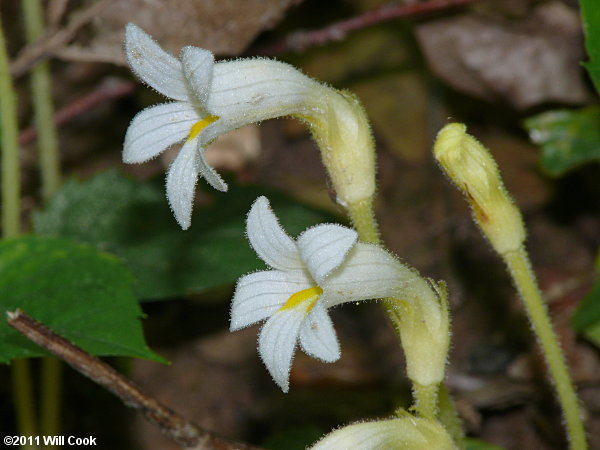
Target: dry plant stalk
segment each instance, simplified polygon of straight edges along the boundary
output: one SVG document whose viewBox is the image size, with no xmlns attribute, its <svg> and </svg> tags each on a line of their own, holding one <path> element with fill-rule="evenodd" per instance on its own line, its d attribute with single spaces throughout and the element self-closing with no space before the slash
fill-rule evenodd
<svg viewBox="0 0 600 450">
<path fill-rule="evenodd" d="M 76 370 L 111 392 L 118 397 L 128 406 L 140 411 L 149 421 L 157 425 L 165 435 L 184 448 L 194 450 L 258 450 L 259 448 L 226 439 L 211 432 L 200 429 L 197 425 L 190 422 L 145 393 L 134 383 L 106 363 L 91 355 L 55 333 L 47 327 L 34 319 L 18 308 L 15 312 L 7 312 L 7 322 L 24 336 L 64 361 Z"/>
</svg>

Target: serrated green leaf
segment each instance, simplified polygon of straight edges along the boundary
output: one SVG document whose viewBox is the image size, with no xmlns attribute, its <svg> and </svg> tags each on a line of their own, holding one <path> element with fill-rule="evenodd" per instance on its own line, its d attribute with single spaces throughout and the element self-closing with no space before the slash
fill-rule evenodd
<svg viewBox="0 0 600 450">
<path fill-rule="evenodd" d="M 558 110 L 550 111 L 526 119 L 523 125 L 527 128 L 531 141 L 542 146 L 542 154 L 540 162 L 541 167 L 549 174 L 555 176 L 560 176 L 569 170 L 587 162 L 600 160 L 600 106 L 595 106 L 577 110 Z"/>
<path fill-rule="evenodd" d="M 215 193 L 213 206 L 195 209 L 191 229 L 183 232 L 175 221 L 166 201 L 163 180 L 147 183 L 140 183 L 125 177 L 116 170 L 111 170 L 84 182 L 68 181 L 49 203 L 46 209 L 34 215 L 34 228 L 38 234 L 66 237 L 91 244 L 121 257 L 136 277 L 135 291 L 138 298 L 147 300 L 179 296 L 189 293 L 195 293 L 233 283 L 243 274 L 265 267 L 251 249 L 245 237 L 245 218 L 253 201 L 260 195 L 267 195 L 283 226 L 292 234 L 297 234 L 307 227 L 327 219 L 324 214 L 304 207 L 279 194 L 254 187 L 242 188 L 231 184 L 228 194 Z"/>
<path fill-rule="evenodd" d="M 468 450 L 504 450 L 503 447 L 488 443 L 484 441 L 478 439 L 470 438 L 466 438 L 465 441 L 465 449 Z"/>
<path fill-rule="evenodd" d="M 0 242 L 0 313 L 4 318 L 7 312 L 19 308 L 67 339 L 94 355 L 131 356 L 160 361 L 165 361 L 149 349 L 145 343 L 139 318 L 143 315 L 132 289 L 133 276 L 115 256 L 100 252 L 91 246 L 60 239 L 36 236 L 25 236 Z M 8 325 L 5 320 L 0 320 L 0 362 L 7 362 L 14 358 L 46 355 L 43 350 L 23 337 Z"/>
<path fill-rule="evenodd" d="M 583 26 L 585 37 L 585 44 L 590 61 L 584 64 L 590 75 L 598 92 L 600 93 L 600 9 L 598 4 L 598 0 L 580 0 L 580 4 Z"/>
</svg>

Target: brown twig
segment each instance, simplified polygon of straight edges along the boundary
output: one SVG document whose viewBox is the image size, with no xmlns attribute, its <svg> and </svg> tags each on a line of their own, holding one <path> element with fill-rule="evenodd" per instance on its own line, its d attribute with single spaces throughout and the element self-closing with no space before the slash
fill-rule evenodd
<svg viewBox="0 0 600 450">
<path fill-rule="evenodd" d="M 23 49 L 17 56 L 10 67 L 11 75 L 16 78 L 23 75 L 36 63 L 49 57 L 53 51 L 70 41 L 79 29 L 93 19 L 106 7 L 114 0 L 98 0 L 80 11 L 73 14 L 71 19 L 66 26 L 57 30 L 47 32 L 34 42 Z"/>
<path fill-rule="evenodd" d="M 61 126 L 96 106 L 110 100 L 130 95 L 136 88 L 136 83 L 129 81 L 119 81 L 117 82 L 111 81 L 104 84 L 97 89 L 78 98 L 71 103 L 60 109 L 56 114 L 54 120 L 57 127 Z M 35 140 L 37 136 L 37 132 L 35 127 L 30 127 L 23 130 L 19 136 L 19 145 L 26 145 Z"/>
<path fill-rule="evenodd" d="M 252 450 L 257 448 L 245 444 L 227 440 L 210 432 L 202 430 L 194 424 L 188 421 L 143 392 L 131 381 L 118 372 L 112 367 L 56 334 L 51 330 L 22 311 L 18 309 L 14 312 L 7 312 L 7 323 L 27 338 L 63 360 L 73 368 L 94 381 L 120 398 L 126 405 L 138 410 L 150 421 L 157 425 L 168 437 L 186 449 L 202 450 Z"/>
<path fill-rule="evenodd" d="M 47 10 L 47 29 L 54 29 L 58 28 L 59 24 L 64 16 L 67 10 L 68 6 L 68 0 L 54 0 L 48 3 Z"/>
<path fill-rule="evenodd" d="M 403 4 L 387 4 L 351 18 L 337 22 L 317 30 L 294 32 L 278 42 L 258 49 L 252 53 L 267 56 L 272 56 L 288 52 L 302 52 L 308 48 L 343 39 L 351 32 L 379 23 L 401 18 L 420 15 L 446 9 L 475 3 L 480 0 L 432 0 L 427 2 Z"/>
</svg>

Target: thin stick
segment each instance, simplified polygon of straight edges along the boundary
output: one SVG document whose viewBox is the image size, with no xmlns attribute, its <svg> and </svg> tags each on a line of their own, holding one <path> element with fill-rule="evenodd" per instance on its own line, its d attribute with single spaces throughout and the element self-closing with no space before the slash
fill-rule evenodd
<svg viewBox="0 0 600 450">
<path fill-rule="evenodd" d="M 69 42 L 80 28 L 99 15 L 100 12 L 110 4 L 113 0 L 98 0 L 80 11 L 73 14 L 71 19 L 65 27 L 52 32 L 46 33 L 34 42 L 23 49 L 17 56 L 11 65 L 10 72 L 15 78 L 21 76 L 31 69 L 36 63 L 46 59 L 50 56 L 53 51 Z"/>
<path fill-rule="evenodd" d="M 446 9 L 475 3 L 480 0 L 432 0 L 427 2 L 402 4 L 387 4 L 351 18 L 337 22 L 320 29 L 303 32 L 296 32 L 289 35 L 279 42 L 260 48 L 254 54 L 272 56 L 288 52 L 302 52 L 308 48 L 344 39 L 349 33 L 375 24 L 406 17 L 420 15 Z"/>
<path fill-rule="evenodd" d="M 54 122 L 58 128 L 98 105 L 110 100 L 130 95 L 136 88 L 136 83 L 128 81 L 109 82 L 91 92 L 84 95 L 57 111 Z M 34 126 L 23 130 L 19 136 L 19 144 L 23 146 L 29 144 L 37 138 L 37 132 Z"/>
<path fill-rule="evenodd" d="M 241 450 L 258 450 L 258 448 L 242 443 L 230 441 L 204 430 L 180 416 L 145 393 L 131 381 L 107 364 L 64 339 L 22 311 L 18 309 L 13 312 L 7 312 L 7 323 L 27 338 L 63 360 L 73 368 L 111 392 L 122 400 L 126 405 L 138 410 L 150 421 L 159 427 L 161 431 L 178 444 L 188 449 Z"/>
</svg>

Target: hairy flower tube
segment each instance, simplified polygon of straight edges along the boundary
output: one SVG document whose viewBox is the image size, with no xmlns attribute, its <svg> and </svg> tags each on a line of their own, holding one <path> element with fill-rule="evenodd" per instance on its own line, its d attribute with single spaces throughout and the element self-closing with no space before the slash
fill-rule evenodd
<svg viewBox="0 0 600 450">
<path fill-rule="evenodd" d="M 237 330 L 266 319 L 259 336 L 258 351 L 272 377 L 285 393 L 289 388 L 289 374 L 294 352 L 298 341 L 305 353 L 326 362 L 336 361 L 341 355 L 335 331 L 327 312 L 328 308 L 343 303 L 391 296 L 411 281 L 414 273 L 402 265 L 386 251 L 376 245 L 357 242 L 357 233 L 353 230 L 336 224 L 323 224 L 307 229 L 294 242 L 280 226 L 265 197 L 259 197 L 252 206 L 247 219 L 247 236 L 254 251 L 274 270 L 260 271 L 244 276 L 238 282 L 231 306 L 231 331 Z"/>
<path fill-rule="evenodd" d="M 196 183 L 199 175 L 217 190 L 226 191 L 228 187 L 213 168 L 208 165 L 204 156 L 205 147 L 219 136 L 245 125 L 276 117 L 294 116 L 307 123 L 321 149 L 324 163 L 329 173 L 340 203 L 345 206 L 367 202 L 370 206 L 375 188 L 374 150 L 369 126 L 361 106 L 352 95 L 339 92 L 304 75 L 288 64 L 261 58 L 235 60 L 215 63 L 213 54 L 207 50 L 190 46 L 184 47 L 178 59 L 164 51 L 152 38 L 135 25 L 129 23 L 126 28 L 125 49 L 129 65 L 140 79 L 173 101 L 145 109 L 134 118 L 125 137 L 123 159 L 127 163 L 141 163 L 153 158 L 167 148 L 179 142 L 185 143 L 167 173 L 167 198 L 178 222 L 184 230 L 189 227 Z"/>
<path fill-rule="evenodd" d="M 344 449 L 361 450 L 388 449 L 407 450 L 451 450 L 456 448 L 450 436 L 440 424 L 430 419 L 414 417 L 406 412 L 403 417 L 385 420 L 357 423 L 338 429 L 327 435 L 314 445 L 310 450 L 340 450 Z"/>
<path fill-rule="evenodd" d="M 432 386 L 437 393 L 437 386 L 444 380 L 450 340 L 450 319 L 448 307 L 446 288 L 444 284 L 421 278 L 403 290 L 402 300 L 398 299 L 392 307 L 396 315 L 403 349 L 405 354 L 408 377 L 415 383 L 415 389 Z"/>
</svg>

